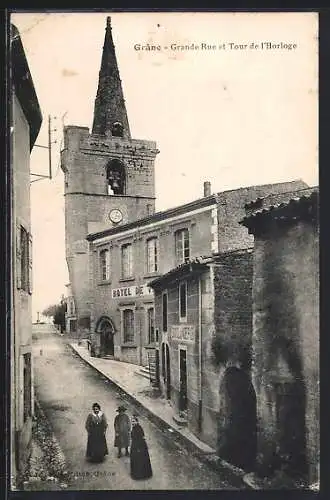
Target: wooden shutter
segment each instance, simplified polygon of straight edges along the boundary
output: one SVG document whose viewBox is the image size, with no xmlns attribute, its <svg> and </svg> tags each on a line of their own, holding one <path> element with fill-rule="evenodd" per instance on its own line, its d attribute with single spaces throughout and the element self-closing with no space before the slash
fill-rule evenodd
<svg viewBox="0 0 330 500">
<path fill-rule="evenodd" d="M 28 290 L 29 294 L 32 294 L 33 285 L 33 281 L 32 269 L 33 263 L 32 244 L 32 236 L 30 233 L 28 236 L 29 240 L 28 241 Z"/>
<path fill-rule="evenodd" d="M 21 227 L 18 223 L 16 226 L 16 275 L 17 289 L 21 289 L 22 282 L 21 277 Z"/>
</svg>

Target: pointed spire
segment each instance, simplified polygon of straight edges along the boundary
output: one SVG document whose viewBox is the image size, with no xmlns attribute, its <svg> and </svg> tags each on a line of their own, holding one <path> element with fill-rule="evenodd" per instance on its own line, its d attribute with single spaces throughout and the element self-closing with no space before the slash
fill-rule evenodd
<svg viewBox="0 0 330 500">
<path fill-rule="evenodd" d="M 107 16 L 106 30 L 104 42 L 98 87 L 94 109 L 94 117 L 92 131 L 93 134 L 105 135 L 109 133 L 113 135 L 130 138 L 130 132 L 125 103 L 121 84 L 112 35 L 111 26 L 111 18 Z"/>
</svg>

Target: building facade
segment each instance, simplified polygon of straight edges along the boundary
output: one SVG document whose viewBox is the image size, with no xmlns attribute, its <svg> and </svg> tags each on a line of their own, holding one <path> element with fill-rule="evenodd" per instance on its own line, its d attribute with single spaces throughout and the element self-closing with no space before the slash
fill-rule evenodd
<svg viewBox="0 0 330 500">
<path fill-rule="evenodd" d="M 243 223 L 254 236 L 253 321 L 253 343 L 254 361 L 252 373 L 257 399 L 259 425 L 258 448 L 262 461 L 267 463 L 272 456 L 278 456 L 291 474 L 308 477 L 310 484 L 319 481 L 319 325 L 319 238 L 318 215 L 318 189 L 311 188 L 292 193 L 257 200 L 247 206 L 247 213 Z"/>
<path fill-rule="evenodd" d="M 64 300 L 66 304 L 65 321 L 65 333 L 72 337 L 77 337 L 77 324 L 76 311 L 74 297 L 72 293 L 71 284 L 66 284 L 66 292 Z"/>
<path fill-rule="evenodd" d="M 253 318 L 252 314 L 253 294 L 253 240 L 245 227 L 242 232 L 241 218 L 245 211 L 245 204 L 256 193 L 284 193 L 289 189 L 299 190 L 305 183 L 293 182 L 280 185 L 250 187 L 216 194 L 217 220 L 223 223 L 218 229 L 218 252 L 203 253 L 209 257 L 193 259 L 149 282 L 155 293 L 155 326 L 159 333 L 160 386 L 165 397 L 170 400 L 178 415 L 178 421 L 185 425 L 203 441 L 212 446 L 216 445 L 221 457 L 244 469 L 254 469 L 257 452 L 257 418 L 256 395 L 251 379 Z"/>
<path fill-rule="evenodd" d="M 30 200 L 30 154 L 35 142 L 41 126 L 42 118 L 38 101 L 29 69 L 24 50 L 18 30 L 12 24 L 11 29 L 11 57 L 12 79 L 10 115 L 11 125 L 10 150 L 10 169 L 11 201 L 10 212 L 12 225 L 11 230 L 11 282 L 12 286 L 11 295 L 11 323 L 10 327 L 11 339 L 11 413 L 10 417 L 11 427 L 10 435 L 11 461 L 11 473 L 12 487 L 17 486 L 19 474 L 24 471 L 29 456 L 32 431 L 33 399 L 32 338 L 32 314 L 31 305 L 32 283 L 32 246 Z"/>
<path fill-rule="evenodd" d="M 154 324 L 154 301 L 153 290 L 147 285 L 151 279 L 160 276 L 168 270 L 195 256 L 217 250 L 217 241 L 214 237 L 217 231 L 217 213 L 216 196 L 210 195 L 185 205 L 164 211 L 131 223 L 108 229 L 102 232 L 88 235 L 87 239 L 90 243 L 92 315 L 91 325 L 93 354 L 100 356 L 109 355 L 121 360 L 147 366 L 149 357 L 155 355 L 154 350 L 158 347 L 159 331 Z"/>
</svg>

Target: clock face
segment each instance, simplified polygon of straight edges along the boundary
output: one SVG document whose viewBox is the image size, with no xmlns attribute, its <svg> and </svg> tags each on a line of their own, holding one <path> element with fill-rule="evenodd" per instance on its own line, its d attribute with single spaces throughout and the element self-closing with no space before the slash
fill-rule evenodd
<svg viewBox="0 0 330 500">
<path fill-rule="evenodd" d="M 122 212 L 118 209 L 113 209 L 112 211 L 111 209 L 109 216 L 110 220 L 114 223 L 118 223 L 122 221 L 123 217 Z"/>
</svg>

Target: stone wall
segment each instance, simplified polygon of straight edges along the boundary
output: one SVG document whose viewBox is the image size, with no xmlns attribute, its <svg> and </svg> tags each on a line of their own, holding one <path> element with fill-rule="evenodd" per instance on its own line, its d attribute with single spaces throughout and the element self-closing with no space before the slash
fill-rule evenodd
<svg viewBox="0 0 330 500">
<path fill-rule="evenodd" d="M 215 349 L 214 354 L 218 362 L 224 365 L 229 361 L 240 365 L 244 368 L 250 370 L 250 359 L 252 339 L 252 291 L 253 269 L 253 254 L 250 250 L 229 252 L 220 256 L 216 264 L 214 270 L 215 314 L 214 320 L 215 324 Z"/>
<path fill-rule="evenodd" d="M 284 193 L 295 190 L 307 188 L 307 184 L 299 180 L 297 181 L 287 182 L 271 184 L 267 185 L 251 186 L 234 190 L 227 191 L 218 194 L 218 224 L 219 252 L 224 252 L 239 249 L 253 247 L 253 235 L 249 234 L 247 229 L 239 223 L 245 215 L 245 204 L 260 197 L 264 197 L 271 194 Z"/>
<path fill-rule="evenodd" d="M 300 221 L 288 226 L 279 227 L 273 222 L 265 234 L 256 237 L 255 247 L 254 303 L 253 320 L 254 324 L 253 343 L 254 349 L 253 380 L 257 395 L 260 430 L 258 442 L 259 452 L 263 457 L 268 457 L 275 451 L 291 455 L 294 467 L 307 471 L 311 482 L 317 481 L 317 467 L 319 460 L 319 294 L 318 253 L 318 231 L 312 223 Z M 292 438 L 283 440 L 289 431 Z M 306 464 L 302 456 L 306 447 Z"/>
</svg>

